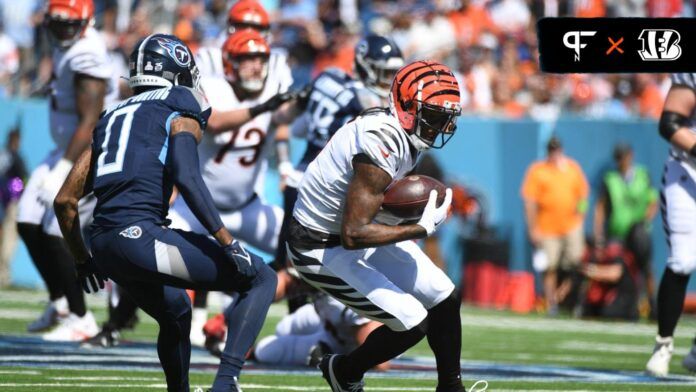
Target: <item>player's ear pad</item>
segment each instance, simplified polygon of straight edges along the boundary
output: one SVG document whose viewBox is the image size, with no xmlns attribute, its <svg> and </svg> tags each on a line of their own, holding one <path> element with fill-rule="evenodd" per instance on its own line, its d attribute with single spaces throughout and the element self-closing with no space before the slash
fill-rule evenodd
<svg viewBox="0 0 696 392">
<path fill-rule="evenodd" d="M 406 111 L 411 108 L 412 102 L 402 102 L 402 106 L 404 110 L 398 112 L 398 118 L 401 125 L 408 134 L 412 133 L 414 128 L 414 116 Z"/>
</svg>

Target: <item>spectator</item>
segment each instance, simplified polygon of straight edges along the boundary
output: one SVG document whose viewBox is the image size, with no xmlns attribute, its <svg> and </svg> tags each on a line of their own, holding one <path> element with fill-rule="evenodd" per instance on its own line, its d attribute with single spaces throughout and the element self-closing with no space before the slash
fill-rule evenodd
<svg viewBox="0 0 696 392">
<path fill-rule="evenodd" d="M 6 148 L 0 151 L 0 191 L 2 198 L 0 208 L 0 218 L 2 222 L 0 229 L 0 288 L 9 286 L 10 280 L 10 274 L 9 267 L 16 247 L 17 239 L 16 219 L 17 213 L 17 202 L 21 194 L 24 187 L 24 180 L 27 176 L 26 166 L 22 158 L 19 154 L 20 136 L 19 129 L 13 129 L 8 135 Z"/>
<path fill-rule="evenodd" d="M 614 159 L 616 163 L 616 169 L 609 171 L 604 175 L 599 196 L 595 205 L 593 230 L 596 249 L 601 250 L 607 242 L 619 242 L 623 247 L 631 252 L 636 265 L 641 273 L 645 276 L 647 295 L 650 300 L 653 296 L 654 286 L 650 265 L 652 251 L 651 246 L 649 225 L 657 213 L 657 191 L 652 187 L 649 175 L 646 169 L 642 166 L 633 163 L 634 156 L 632 149 L 629 145 L 621 143 L 614 147 Z"/>
<path fill-rule="evenodd" d="M 15 44 L 14 41 L 5 34 L 0 26 L 0 98 L 11 95 L 12 91 L 11 83 L 13 75 L 15 75 L 19 68 L 19 53 Z"/>
<path fill-rule="evenodd" d="M 20 91 L 22 95 L 26 95 L 30 88 L 30 74 L 35 71 L 37 64 L 36 54 L 34 49 L 35 41 L 35 26 L 39 25 L 42 19 L 42 7 L 44 2 L 41 0 L 25 0 L 21 1 L 11 0 L 0 0 L 0 14 L 2 18 L 1 22 L 5 33 L 14 43 L 19 51 L 20 61 L 19 69 L 13 82 L 15 91 Z"/>
<path fill-rule="evenodd" d="M 546 261 L 546 267 L 543 272 L 544 293 L 550 316 L 557 314 L 558 304 L 565 298 L 569 281 L 564 281 L 560 286 L 557 277 L 559 271 L 571 272 L 578 267 L 584 250 L 583 220 L 587 209 L 588 185 L 584 174 L 578 163 L 564 155 L 560 140 L 553 136 L 547 144 L 548 155 L 546 159 L 532 164 L 528 169 L 522 184 L 521 193 L 523 200 L 529 238 L 533 246 Z"/>
<path fill-rule="evenodd" d="M 635 92 L 637 94 L 638 112 L 640 116 L 654 119 L 658 119 L 661 114 L 665 96 L 662 93 L 653 76 L 649 74 L 637 74 L 634 76 Z"/>
</svg>

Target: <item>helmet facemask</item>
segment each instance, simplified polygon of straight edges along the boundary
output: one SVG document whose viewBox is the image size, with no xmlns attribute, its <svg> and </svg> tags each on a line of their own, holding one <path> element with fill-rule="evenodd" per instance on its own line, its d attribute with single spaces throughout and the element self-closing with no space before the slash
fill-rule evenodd
<svg viewBox="0 0 696 392">
<path fill-rule="evenodd" d="M 456 131 L 456 121 L 461 112 L 461 108 L 447 108 L 426 103 L 418 102 L 418 106 L 415 127 L 411 137 L 416 138 L 430 148 L 440 149 L 449 141 Z"/>
<path fill-rule="evenodd" d="M 57 15 L 48 15 L 44 23 L 49 33 L 50 39 L 58 46 L 62 48 L 68 48 L 78 41 L 89 24 L 91 19 L 69 19 L 63 18 Z"/>
</svg>

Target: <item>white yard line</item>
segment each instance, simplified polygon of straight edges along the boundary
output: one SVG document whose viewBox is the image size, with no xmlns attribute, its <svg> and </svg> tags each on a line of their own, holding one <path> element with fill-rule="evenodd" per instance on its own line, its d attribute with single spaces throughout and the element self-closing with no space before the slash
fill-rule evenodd
<svg viewBox="0 0 696 392">
<path fill-rule="evenodd" d="M 615 322 L 611 323 L 605 322 L 570 319 L 558 320 L 541 318 L 537 319 L 499 315 L 489 316 L 465 314 L 465 311 L 462 315 L 462 326 L 467 327 L 479 327 L 491 329 L 521 330 L 560 333 L 578 333 L 629 336 L 651 336 L 655 334 L 657 328 L 653 325 L 635 323 Z M 679 330 L 676 336 L 689 338 L 693 337 L 692 322 Z"/>
<path fill-rule="evenodd" d="M 163 381 L 159 378 L 155 377 L 114 377 L 92 376 L 64 376 L 59 377 L 47 377 L 51 380 L 64 381 L 72 381 L 70 380 L 79 381 Z"/>
<path fill-rule="evenodd" d="M 0 370 L 0 374 L 4 374 L 29 375 L 39 375 L 43 374 L 39 371 L 33 370 Z"/>
<path fill-rule="evenodd" d="M 569 340 L 559 343 L 556 347 L 563 350 L 578 351 L 593 351 L 613 353 L 638 353 L 640 354 L 651 353 L 653 348 L 652 344 L 647 345 L 639 344 L 626 344 L 604 343 L 591 342 L 582 340 Z M 676 347 L 674 350 L 674 354 L 679 355 L 685 355 L 690 351 L 690 347 Z"/>
</svg>

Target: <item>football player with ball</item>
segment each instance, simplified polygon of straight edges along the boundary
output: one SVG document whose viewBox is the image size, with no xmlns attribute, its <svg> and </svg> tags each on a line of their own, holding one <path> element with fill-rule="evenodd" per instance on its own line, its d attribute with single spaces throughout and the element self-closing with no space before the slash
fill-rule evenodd
<svg viewBox="0 0 696 392">
<path fill-rule="evenodd" d="M 372 332 L 362 345 L 346 355 L 326 355 L 319 366 L 332 391 L 363 391 L 363 374 L 378 364 L 394 358 L 426 337 L 436 357 L 438 376 L 437 392 L 465 391 L 461 381 L 460 356 L 461 344 L 460 303 L 452 282 L 423 252 L 413 240 L 431 236 L 447 217 L 452 198 L 452 191 L 448 188 L 439 202 L 435 183 L 420 178 L 398 182 L 415 167 L 420 153 L 431 148 L 441 148 L 454 135 L 457 119 L 461 112 L 459 86 L 451 70 L 442 64 L 431 61 L 417 61 L 403 67 L 396 73 L 389 96 L 389 108 L 371 109 L 339 129 L 315 160 L 310 163 L 300 184 L 288 241 L 288 256 L 301 277 L 312 286 L 332 296 L 360 315 L 385 324 Z M 413 208 L 422 207 L 415 224 L 389 225 L 378 223 L 374 220 L 386 200 L 390 202 L 384 208 L 395 214 L 411 215 Z"/>
</svg>

